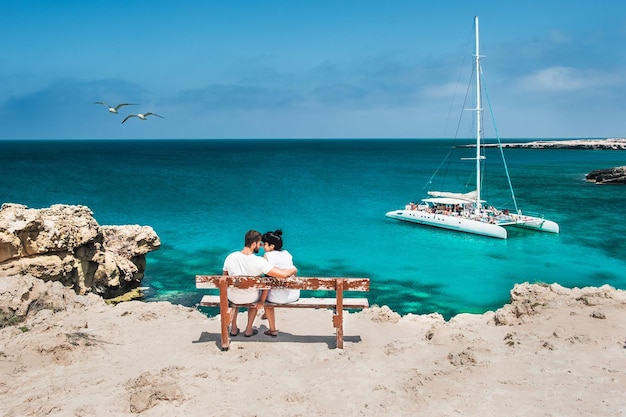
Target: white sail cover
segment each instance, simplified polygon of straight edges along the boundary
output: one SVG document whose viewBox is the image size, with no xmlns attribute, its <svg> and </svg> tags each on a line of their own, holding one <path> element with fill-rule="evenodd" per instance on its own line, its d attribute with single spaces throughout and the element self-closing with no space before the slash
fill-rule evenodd
<svg viewBox="0 0 626 417">
<path fill-rule="evenodd" d="M 476 202 L 477 193 L 475 190 L 467 193 L 457 193 L 441 191 L 429 191 L 427 194 L 435 198 L 427 198 L 422 201 L 443 204 L 465 204 L 472 203 Z"/>
</svg>

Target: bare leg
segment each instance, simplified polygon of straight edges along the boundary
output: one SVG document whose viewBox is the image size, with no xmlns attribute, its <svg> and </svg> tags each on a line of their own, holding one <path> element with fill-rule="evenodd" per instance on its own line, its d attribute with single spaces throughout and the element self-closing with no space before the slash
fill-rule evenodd
<svg viewBox="0 0 626 417">
<path fill-rule="evenodd" d="M 248 317 L 246 329 L 244 334 L 249 336 L 253 334 L 253 324 L 256 317 L 257 310 L 258 309 L 254 307 L 250 307 L 249 309 L 248 307 Z"/>
<path fill-rule="evenodd" d="M 265 307 L 265 312 L 266 316 L 267 316 L 269 329 L 270 333 L 275 334 L 277 331 L 275 321 L 275 308 L 267 305 Z"/>
<path fill-rule="evenodd" d="M 237 307 L 233 307 L 231 313 L 232 317 L 230 334 L 233 335 L 238 334 L 237 319 L 239 308 Z"/>
</svg>

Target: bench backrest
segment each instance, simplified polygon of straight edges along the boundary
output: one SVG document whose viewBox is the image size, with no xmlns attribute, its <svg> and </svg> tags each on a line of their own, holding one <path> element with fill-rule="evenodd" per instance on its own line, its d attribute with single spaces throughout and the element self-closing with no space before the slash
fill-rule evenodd
<svg viewBox="0 0 626 417">
<path fill-rule="evenodd" d="M 343 291 L 369 291 L 370 285 L 369 278 L 326 277 L 304 277 L 294 276 L 284 279 L 280 279 L 271 277 L 239 276 L 207 275 L 196 275 L 196 288 L 203 289 L 207 289 L 220 288 L 220 282 L 224 283 L 229 286 L 245 289 L 250 288 L 268 289 L 271 288 L 284 288 L 306 290 L 336 290 L 338 281 L 342 282 Z"/>
</svg>

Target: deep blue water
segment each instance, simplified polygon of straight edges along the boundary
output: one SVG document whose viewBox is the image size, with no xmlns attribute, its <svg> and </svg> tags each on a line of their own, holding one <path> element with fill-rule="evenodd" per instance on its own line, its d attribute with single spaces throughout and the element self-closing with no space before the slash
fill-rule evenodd
<svg viewBox="0 0 626 417">
<path fill-rule="evenodd" d="M 147 300 L 167 300 L 193 307 L 203 295 L 195 289 L 195 274 L 220 274 L 225 255 L 243 246 L 243 236 L 248 229 L 268 230 L 283 229 L 285 242 L 302 276 L 362 276 L 371 277 L 370 303 L 389 306 L 402 314 L 439 312 L 448 317 L 460 312 L 484 312 L 508 303 L 510 289 L 518 282 L 558 282 L 565 286 L 611 286 L 626 289 L 626 223 L 623 218 L 626 187 L 585 184 L 584 175 L 591 170 L 625 165 L 626 153 L 615 151 L 506 149 L 505 152 L 518 204 L 524 211 L 541 213 L 562 226 L 560 235 L 513 230 L 508 240 L 499 240 L 402 223 L 386 218 L 385 213 L 425 196 L 428 189 L 444 188 L 453 192 L 473 189 L 472 163 L 440 165 L 455 143 L 446 140 L 141 140 L 137 141 L 0 141 L 0 200 L 40 208 L 58 203 L 88 205 L 100 224 L 136 224 L 152 226 L 163 241 L 161 249 L 149 254 L 144 284 L 149 287 Z M 485 168 L 484 195 L 494 206 L 512 207 L 505 180 L 496 180 L 502 169 L 489 166 Z M 488 161 L 497 160 L 496 150 L 489 150 Z M 436 170 L 440 175 L 427 185 Z"/>
</svg>

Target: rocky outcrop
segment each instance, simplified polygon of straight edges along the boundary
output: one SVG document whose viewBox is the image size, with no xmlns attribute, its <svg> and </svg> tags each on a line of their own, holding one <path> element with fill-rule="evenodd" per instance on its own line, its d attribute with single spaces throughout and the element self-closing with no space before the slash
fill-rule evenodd
<svg viewBox="0 0 626 417">
<path fill-rule="evenodd" d="M 586 139 L 564 140 L 542 141 L 535 141 L 511 143 L 491 144 L 483 144 L 480 146 L 487 148 L 495 148 L 499 147 L 508 148 L 520 148 L 543 149 L 575 149 L 598 150 L 626 150 L 626 138 L 609 138 L 607 139 Z M 462 148 L 475 148 L 476 144 L 470 144 L 458 146 Z"/>
<path fill-rule="evenodd" d="M 514 286 L 510 293 L 510 303 L 495 312 L 493 318 L 495 325 L 518 325 L 533 316 L 544 314 L 546 310 L 582 306 L 601 306 L 606 303 L 616 301 L 626 305 L 626 292 L 617 290 L 609 285 L 604 285 L 600 287 L 566 288 L 556 283 L 550 285 L 522 283 Z M 602 312 L 595 312 L 591 314 L 595 318 L 602 318 Z"/>
<path fill-rule="evenodd" d="M 29 275 L 47 281 L 57 281 L 65 286 L 73 288 L 78 295 L 92 292 L 107 298 L 118 296 L 140 285 L 146 267 L 145 254 L 160 248 L 160 240 L 152 228 L 148 226 L 131 225 L 117 226 L 100 226 L 94 218 L 91 210 L 86 206 L 56 205 L 41 209 L 33 209 L 17 204 L 3 204 L 0 210 L 0 280 L 4 277 Z"/>
<path fill-rule="evenodd" d="M 587 182 L 594 182 L 597 184 L 626 184 L 626 166 L 621 166 L 607 169 L 603 169 L 595 170 L 587 174 L 585 178 Z"/>
<path fill-rule="evenodd" d="M 29 275 L 0 277 L 0 328 L 13 324 L 14 325 L 21 323 L 43 310 L 48 310 L 52 312 L 65 311 L 77 311 L 80 315 L 82 309 L 89 308 L 102 309 L 105 305 L 105 301 L 100 297 L 92 293 L 84 295 L 79 295 L 65 287 L 59 282 L 47 282 Z"/>
</svg>

